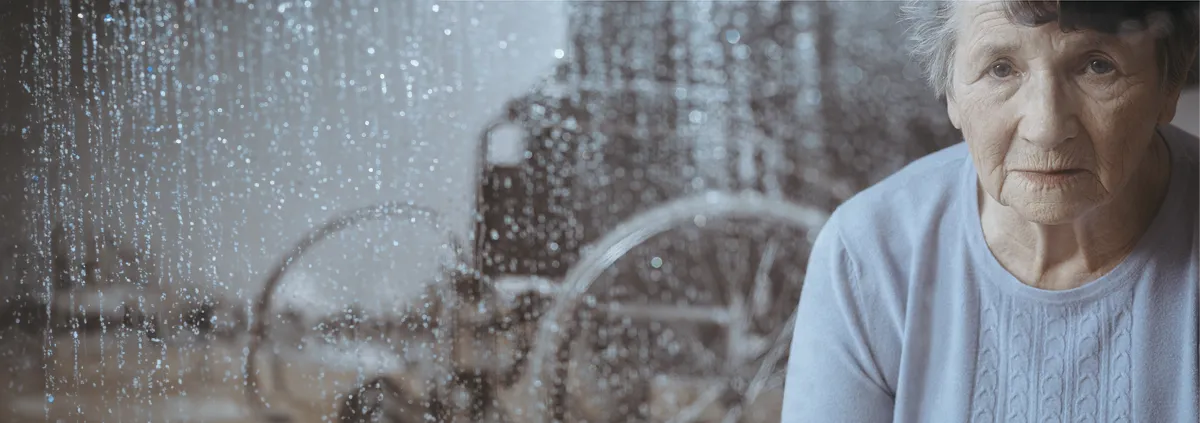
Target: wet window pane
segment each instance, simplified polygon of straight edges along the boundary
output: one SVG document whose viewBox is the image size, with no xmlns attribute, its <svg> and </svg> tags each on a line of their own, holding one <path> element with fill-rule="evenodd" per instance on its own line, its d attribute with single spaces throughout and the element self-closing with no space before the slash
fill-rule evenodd
<svg viewBox="0 0 1200 423">
<path fill-rule="evenodd" d="M 0 137 L 0 222 L 0 420 L 16 422 L 353 422 L 380 421 L 777 422 L 787 349 L 812 240 L 836 205 L 915 158 L 956 142 L 957 136 L 903 45 L 895 2 L 551 2 L 331 0 L 169 1 L 78 0 L 1 4 Z"/>
</svg>

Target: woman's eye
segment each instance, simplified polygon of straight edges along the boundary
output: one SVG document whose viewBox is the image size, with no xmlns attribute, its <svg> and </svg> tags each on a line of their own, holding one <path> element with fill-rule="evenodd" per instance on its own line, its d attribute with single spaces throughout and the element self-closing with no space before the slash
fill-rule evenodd
<svg viewBox="0 0 1200 423">
<path fill-rule="evenodd" d="M 1102 59 L 1093 59 L 1088 62 L 1087 68 L 1091 72 L 1100 75 L 1104 75 L 1115 71 L 1115 66 L 1110 62 L 1106 60 Z"/>
<path fill-rule="evenodd" d="M 1007 63 L 999 63 L 992 65 L 989 71 L 992 76 L 998 78 L 1006 78 L 1012 75 L 1013 70 L 1011 65 Z"/>
</svg>

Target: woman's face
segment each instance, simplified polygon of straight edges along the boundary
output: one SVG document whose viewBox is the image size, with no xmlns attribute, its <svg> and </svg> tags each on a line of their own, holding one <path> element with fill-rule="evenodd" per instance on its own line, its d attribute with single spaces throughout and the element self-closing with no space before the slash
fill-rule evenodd
<svg viewBox="0 0 1200 423">
<path fill-rule="evenodd" d="M 1160 70 L 1156 64 L 1155 41 L 1147 31 L 1112 36 L 1091 31 L 1063 33 L 1055 22 L 1031 28 L 1010 22 L 1000 2 L 960 2 L 957 19 L 958 37 L 948 98 L 949 119 L 963 132 L 984 190 L 1000 203 L 1011 208 L 1027 220 L 1045 224 L 1068 223 L 1110 200 L 1115 193 L 1125 188 L 1152 145 L 1155 125 L 1172 120 L 1178 95 L 1160 89 Z"/>
</svg>

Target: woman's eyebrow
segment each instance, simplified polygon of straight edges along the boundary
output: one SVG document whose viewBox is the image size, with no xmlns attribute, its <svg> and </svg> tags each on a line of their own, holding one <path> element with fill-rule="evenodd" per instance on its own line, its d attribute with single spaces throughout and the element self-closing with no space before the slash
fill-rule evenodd
<svg viewBox="0 0 1200 423">
<path fill-rule="evenodd" d="M 972 60 L 977 61 L 986 60 L 998 57 L 1011 55 L 1020 49 L 1019 44 L 1008 40 L 986 39 L 977 42 L 970 50 L 969 56 Z"/>
<path fill-rule="evenodd" d="M 1120 54 L 1126 54 L 1131 53 L 1133 45 L 1120 37 L 1121 36 L 1104 34 L 1098 37 L 1085 37 L 1085 40 L 1079 44 L 1080 49 L 1093 50 L 1098 50 L 1112 52 Z"/>
<path fill-rule="evenodd" d="M 1077 38 L 1062 39 L 1062 41 L 1068 43 L 1062 51 L 1067 52 L 1075 52 L 1099 50 L 1124 55 L 1130 54 L 1132 46 L 1128 42 L 1111 35 L 1099 36 L 1079 34 Z M 990 60 L 998 57 L 1009 56 L 1020 50 L 1021 46 L 1020 41 L 993 36 L 981 38 L 969 48 L 969 57 L 974 61 Z"/>
<path fill-rule="evenodd" d="M 1093 35 L 1089 36 L 1080 34 L 1078 38 L 1068 43 L 1062 51 L 1069 54 L 1078 54 L 1086 52 L 1100 51 L 1120 57 L 1136 57 L 1134 54 L 1134 46 L 1130 43 L 1114 35 L 1102 34 L 1098 36 Z"/>
</svg>

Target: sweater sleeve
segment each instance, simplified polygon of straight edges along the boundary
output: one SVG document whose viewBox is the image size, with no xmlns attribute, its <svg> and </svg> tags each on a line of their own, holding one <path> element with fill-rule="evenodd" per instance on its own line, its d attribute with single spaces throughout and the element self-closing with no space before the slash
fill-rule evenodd
<svg viewBox="0 0 1200 423">
<path fill-rule="evenodd" d="M 857 268 L 840 236 L 836 212 L 817 237 L 808 263 L 803 292 L 798 306 L 786 377 L 782 418 L 782 423 L 835 422 L 874 423 L 892 421 L 894 400 L 875 358 L 876 345 L 865 322 L 869 321 L 861 304 Z"/>
</svg>

